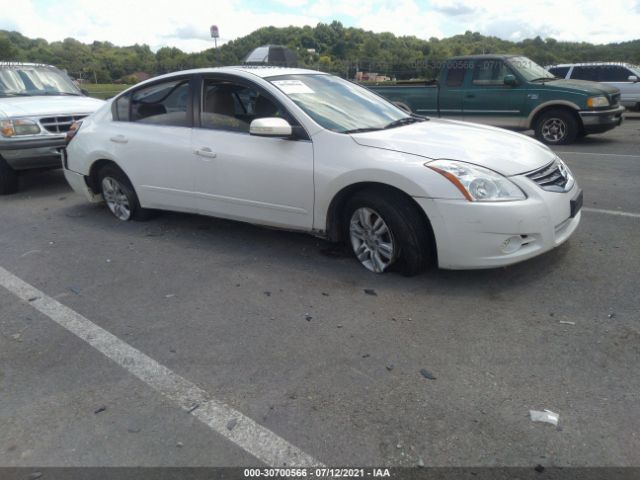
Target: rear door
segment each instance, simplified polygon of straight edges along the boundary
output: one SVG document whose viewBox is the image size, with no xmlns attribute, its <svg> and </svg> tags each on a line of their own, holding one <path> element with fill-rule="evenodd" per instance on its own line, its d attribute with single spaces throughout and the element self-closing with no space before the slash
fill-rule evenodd
<svg viewBox="0 0 640 480">
<path fill-rule="evenodd" d="M 598 81 L 616 87 L 620 90 L 622 103 L 628 106 L 633 106 L 640 101 L 640 84 L 629 80 L 629 76 L 637 76 L 634 72 L 621 65 L 600 65 L 598 68 Z"/>
<path fill-rule="evenodd" d="M 521 126 L 524 115 L 522 111 L 526 101 L 526 86 L 521 82 L 516 85 L 505 85 L 504 81 L 505 75 L 513 75 L 517 77 L 508 65 L 501 59 L 482 59 L 474 61 L 469 87 L 465 91 L 463 107 L 465 121 L 480 123 L 501 127 L 516 128 Z"/>
<path fill-rule="evenodd" d="M 116 106 L 117 119 L 113 124 L 109 137 L 117 161 L 131 180 L 143 206 L 151 208 L 164 208 L 174 210 L 194 211 L 196 204 L 194 193 L 195 178 L 194 173 L 195 161 L 191 152 L 192 109 L 191 102 L 193 78 L 187 76 L 168 79 L 143 86 L 118 99 Z"/>
<path fill-rule="evenodd" d="M 442 73 L 438 94 L 438 109 L 441 117 L 463 120 L 463 98 L 465 87 L 465 78 L 469 70 L 470 61 L 464 60 L 452 60 L 446 64 Z"/>
</svg>

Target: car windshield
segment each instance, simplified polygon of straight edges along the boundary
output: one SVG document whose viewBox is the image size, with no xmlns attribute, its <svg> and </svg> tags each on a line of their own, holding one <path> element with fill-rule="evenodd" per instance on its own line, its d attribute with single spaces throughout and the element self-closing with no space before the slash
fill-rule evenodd
<svg viewBox="0 0 640 480">
<path fill-rule="evenodd" d="M 323 74 L 313 74 L 297 75 L 293 74 L 268 78 L 268 80 L 288 96 L 306 113 L 315 121 L 326 129 L 341 133 L 382 129 L 402 119 L 412 119 L 409 115 L 392 104 L 366 89 L 335 76 Z"/>
<path fill-rule="evenodd" d="M 56 68 L 47 66 L 25 65 L 0 65 L 0 96 L 28 96 L 51 95 L 81 95 L 80 91 L 73 83 L 66 74 Z"/>
<path fill-rule="evenodd" d="M 531 81 L 539 79 L 552 79 L 556 78 L 555 76 L 533 61 L 526 57 L 519 56 L 521 57 L 513 57 L 508 59 L 507 63 L 521 75 L 527 81 Z"/>
</svg>

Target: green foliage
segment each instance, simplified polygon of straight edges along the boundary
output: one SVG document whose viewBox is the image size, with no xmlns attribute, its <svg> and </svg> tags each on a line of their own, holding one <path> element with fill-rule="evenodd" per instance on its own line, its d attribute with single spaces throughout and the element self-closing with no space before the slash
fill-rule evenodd
<svg viewBox="0 0 640 480">
<path fill-rule="evenodd" d="M 351 77 L 359 70 L 368 71 L 403 79 L 435 76 L 441 62 L 451 56 L 486 53 L 513 53 L 525 55 L 542 65 L 586 61 L 624 61 L 640 65 L 640 40 L 602 45 L 595 45 L 583 42 L 560 42 L 552 38 L 543 39 L 539 37 L 512 42 L 470 31 L 441 40 L 433 37 L 426 41 L 413 36 L 396 36 L 390 33 L 375 33 L 352 27 L 346 28 L 338 20 L 328 24 L 320 23 L 315 26 L 277 28 L 272 26 L 263 27 L 244 37 L 228 42 L 217 50 L 212 49 L 190 54 L 173 47 L 163 47 L 154 54 L 147 45 L 117 47 L 109 42 L 94 42 L 88 45 L 69 38 L 61 42 L 48 42 L 43 39 L 30 39 L 17 32 L 0 31 L 0 61 L 26 61 L 52 64 L 67 70 L 71 76 L 101 83 L 130 80 L 129 75 L 140 71 L 154 75 L 184 69 L 239 64 L 246 55 L 256 47 L 267 44 L 282 44 L 297 52 L 300 66 L 317 69 Z"/>
</svg>

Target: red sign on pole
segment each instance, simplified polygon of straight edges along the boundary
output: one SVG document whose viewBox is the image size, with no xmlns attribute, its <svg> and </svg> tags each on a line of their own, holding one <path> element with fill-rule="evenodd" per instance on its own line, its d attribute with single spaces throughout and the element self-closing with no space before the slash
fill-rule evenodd
<svg viewBox="0 0 640 480">
<path fill-rule="evenodd" d="M 212 25 L 210 28 L 211 37 L 214 38 L 219 38 L 219 33 L 218 26 L 216 25 Z"/>
</svg>

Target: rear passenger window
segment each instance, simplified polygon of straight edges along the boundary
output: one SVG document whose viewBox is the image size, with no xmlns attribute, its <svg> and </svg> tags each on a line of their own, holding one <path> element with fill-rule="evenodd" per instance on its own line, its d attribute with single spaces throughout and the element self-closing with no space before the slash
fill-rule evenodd
<svg viewBox="0 0 640 480">
<path fill-rule="evenodd" d="M 564 79 L 566 76 L 568 72 L 570 67 L 553 67 L 548 69 L 549 72 L 558 78 Z"/>
<path fill-rule="evenodd" d="M 189 126 L 187 115 L 190 94 L 189 83 L 185 80 L 177 80 L 150 85 L 132 93 L 130 104 L 131 121 L 148 124 L 170 126 Z"/>
<path fill-rule="evenodd" d="M 446 85 L 450 87 L 455 87 L 463 85 L 465 75 L 468 68 L 468 63 L 463 61 L 450 63 L 447 68 Z"/>
<path fill-rule="evenodd" d="M 587 65 L 583 66 L 578 66 L 574 67 L 571 76 L 572 79 L 586 80 L 591 81 L 598 81 L 598 67 L 591 65 Z"/>
</svg>

